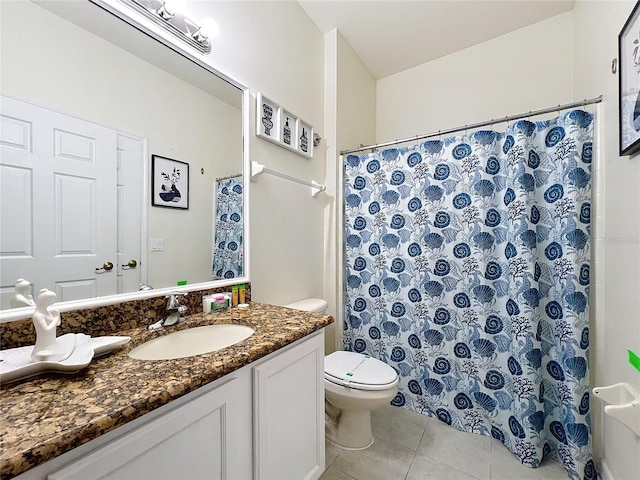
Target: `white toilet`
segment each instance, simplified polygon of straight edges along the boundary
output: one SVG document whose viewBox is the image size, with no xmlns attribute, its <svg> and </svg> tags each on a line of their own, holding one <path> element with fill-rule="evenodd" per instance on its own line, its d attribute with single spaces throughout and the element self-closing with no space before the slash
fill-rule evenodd
<svg viewBox="0 0 640 480">
<path fill-rule="evenodd" d="M 371 428 L 371 410 L 381 407 L 387 404 L 396 396 L 399 377 L 393 368 L 379 360 L 363 354 L 344 351 L 337 351 L 325 357 L 324 365 L 326 412 L 335 425 L 327 425 L 327 440 L 343 449 L 360 450 L 370 447 L 374 441 Z M 287 307 L 312 312 L 324 313 L 328 304 L 324 299 L 308 298 L 285 306 Z"/>
</svg>

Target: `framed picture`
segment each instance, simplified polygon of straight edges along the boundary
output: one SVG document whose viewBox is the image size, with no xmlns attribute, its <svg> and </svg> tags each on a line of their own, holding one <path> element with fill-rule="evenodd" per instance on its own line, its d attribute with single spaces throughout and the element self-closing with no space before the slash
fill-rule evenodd
<svg viewBox="0 0 640 480">
<path fill-rule="evenodd" d="M 189 164 L 158 155 L 152 155 L 152 206 L 172 208 L 185 209 L 189 209 Z"/>
<path fill-rule="evenodd" d="M 281 140 L 284 144 L 291 148 L 295 149 L 297 144 L 297 117 L 291 113 L 286 110 L 282 109 L 282 113 L 280 122 Z"/>
<path fill-rule="evenodd" d="M 259 91 L 256 95 L 256 135 L 261 138 L 306 158 L 309 159 L 313 157 L 314 139 L 314 132 L 312 126 L 274 101 L 268 98 Z"/>
<path fill-rule="evenodd" d="M 256 131 L 258 135 L 271 139 L 280 140 L 280 113 L 281 107 L 258 92 L 257 97 L 257 109 L 256 116 L 257 118 Z"/>
<path fill-rule="evenodd" d="M 640 8 L 640 2 L 637 2 L 632 12 L 621 31 L 618 38 L 619 86 L 619 115 L 620 155 L 630 155 L 640 149 Z"/>
<path fill-rule="evenodd" d="M 301 120 L 299 120 L 297 129 L 298 137 L 297 147 L 300 153 L 304 156 L 311 158 L 313 155 L 314 142 L 313 141 L 313 127 L 307 123 Z"/>
</svg>

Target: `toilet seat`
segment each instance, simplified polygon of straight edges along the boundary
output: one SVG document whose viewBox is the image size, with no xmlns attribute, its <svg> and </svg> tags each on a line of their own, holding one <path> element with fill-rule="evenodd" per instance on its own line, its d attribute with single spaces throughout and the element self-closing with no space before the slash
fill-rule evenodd
<svg viewBox="0 0 640 480">
<path fill-rule="evenodd" d="M 338 385 L 360 390 L 384 390 L 392 388 L 397 385 L 399 380 L 396 372 L 393 368 L 381 361 L 366 355 L 354 352 L 341 351 L 337 351 L 325 357 L 324 363 L 325 379 L 330 382 Z"/>
</svg>

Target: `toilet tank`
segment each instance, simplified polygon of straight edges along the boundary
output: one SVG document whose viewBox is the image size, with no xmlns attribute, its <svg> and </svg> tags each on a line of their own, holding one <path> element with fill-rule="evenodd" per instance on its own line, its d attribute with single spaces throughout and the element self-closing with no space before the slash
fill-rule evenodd
<svg viewBox="0 0 640 480">
<path fill-rule="evenodd" d="M 284 306 L 286 307 L 310 312 L 325 313 L 328 305 L 327 300 L 316 298 L 306 298 Z"/>
</svg>

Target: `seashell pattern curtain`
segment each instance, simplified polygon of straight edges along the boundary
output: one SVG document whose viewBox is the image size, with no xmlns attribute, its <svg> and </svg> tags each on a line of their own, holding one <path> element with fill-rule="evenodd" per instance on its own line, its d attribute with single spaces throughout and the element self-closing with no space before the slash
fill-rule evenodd
<svg viewBox="0 0 640 480">
<path fill-rule="evenodd" d="M 591 450 L 588 356 L 589 346 L 590 216 L 593 114 L 574 109 L 552 120 L 535 122 L 520 120 L 503 132 L 485 131 L 345 158 L 346 311 L 343 335 L 345 350 L 367 353 L 392 365 L 401 377 L 399 392 L 391 404 L 435 417 L 457 429 L 494 437 L 506 445 L 527 466 L 536 467 L 546 455 L 562 463 L 571 479 L 597 478 Z"/>
<path fill-rule="evenodd" d="M 212 280 L 235 278 L 243 276 L 243 178 L 240 176 L 216 182 L 216 209 L 214 223 L 214 250 L 212 270 Z"/>
</svg>

